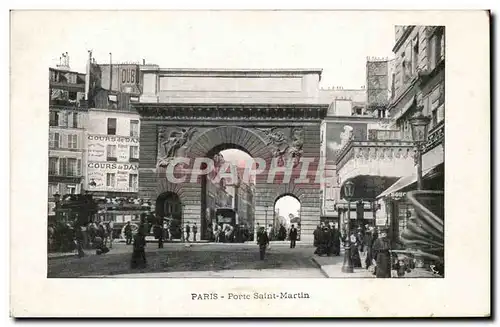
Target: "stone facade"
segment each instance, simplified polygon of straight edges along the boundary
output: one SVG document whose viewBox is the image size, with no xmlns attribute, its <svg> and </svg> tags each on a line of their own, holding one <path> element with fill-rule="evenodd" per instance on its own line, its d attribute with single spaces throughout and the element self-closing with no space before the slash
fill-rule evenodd
<svg viewBox="0 0 500 327">
<path fill-rule="evenodd" d="M 178 170 L 180 175 L 187 174 L 186 180 L 179 184 L 167 179 L 168 170 L 174 159 L 181 157 L 189 158 L 192 166 L 196 158 L 211 158 L 224 149 L 233 148 L 245 151 L 254 159 L 259 158 L 267 167 L 255 176 L 255 222 L 264 225 L 267 218 L 272 220 L 272 212 L 276 199 L 285 194 L 293 195 L 300 200 L 303 241 L 312 238 L 312 232 L 319 221 L 320 211 L 319 193 L 320 185 L 316 178 L 320 155 L 320 124 L 329 105 L 318 104 L 318 93 L 319 71 L 250 71 L 222 72 L 184 71 L 176 72 L 144 72 L 144 94 L 135 106 L 141 117 L 139 182 L 140 196 L 155 199 L 165 192 L 176 192 L 184 206 L 184 220 L 195 222 L 201 227 L 206 214 L 206 204 L 202 201 L 203 187 L 202 178 L 192 178 L 193 166 Z M 300 176 L 302 158 L 312 158 L 307 175 Z M 293 163 L 289 181 L 283 174 L 285 163 Z M 186 86 L 200 93 L 198 97 L 180 90 Z M 274 177 L 269 174 L 272 164 L 276 164 Z M 297 181 L 299 176 L 310 178 L 309 182 Z M 215 82 L 222 77 L 226 78 L 220 86 Z M 282 81 L 282 90 L 276 81 Z M 288 96 L 286 102 L 283 97 L 286 92 Z M 301 80 L 296 84 L 295 79 Z"/>
</svg>

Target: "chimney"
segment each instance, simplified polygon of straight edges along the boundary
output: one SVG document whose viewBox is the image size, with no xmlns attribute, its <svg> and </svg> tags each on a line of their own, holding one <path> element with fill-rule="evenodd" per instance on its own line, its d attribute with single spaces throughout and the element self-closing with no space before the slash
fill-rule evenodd
<svg viewBox="0 0 500 327">
<path fill-rule="evenodd" d="M 143 65 L 146 65 L 145 59 L 143 59 Z"/>
<path fill-rule="evenodd" d="M 90 83 L 90 76 L 92 60 L 92 50 L 88 50 L 89 57 L 88 58 L 86 70 L 85 83 L 85 100 L 89 101 Z"/>
<path fill-rule="evenodd" d="M 112 88 L 112 69 L 113 71 L 112 62 L 112 54 L 111 52 L 109 53 L 110 59 L 110 74 L 109 89 L 111 92 Z"/>
</svg>

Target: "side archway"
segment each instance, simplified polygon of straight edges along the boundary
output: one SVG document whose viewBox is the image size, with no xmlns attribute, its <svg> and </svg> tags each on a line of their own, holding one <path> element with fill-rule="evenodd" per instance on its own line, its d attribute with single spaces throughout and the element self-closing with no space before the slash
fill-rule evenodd
<svg viewBox="0 0 500 327">
<path fill-rule="evenodd" d="M 298 240 L 300 240 L 301 220 L 301 202 L 295 194 L 291 193 L 283 193 L 276 197 L 274 203 L 273 229 L 274 233 L 273 237 L 275 240 L 282 241 L 286 240 L 292 225 L 298 230 Z"/>
<path fill-rule="evenodd" d="M 156 214 L 160 217 L 167 218 L 169 226 L 170 234 L 172 235 L 172 239 L 181 239 L 181 232 L 183 213 L 183 207 L 180 196 L 173 192 L 164 192 L 159 195 L 156 200 L 156 208 L 155 206 Z"/>
</svg>

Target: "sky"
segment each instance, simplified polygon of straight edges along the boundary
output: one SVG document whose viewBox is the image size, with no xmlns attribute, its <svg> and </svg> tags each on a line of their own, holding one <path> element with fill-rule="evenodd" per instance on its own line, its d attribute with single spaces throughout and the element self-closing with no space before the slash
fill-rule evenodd
<svg viewBox="0 0 500 327">
<path fill-rule="evenodd" d="M 36 28 L 44 29 L 47 61 L 51 67 L 58 64 L 61 52 L 69 52 L 71 70 L 85 72 L 85 64 L 90 48 L 98 63 L 109 63 L 109 53 L 112 52 L 113 62 L 142 62 L 143 58 L 148 63 L 156 64 L 164 68 L 323 68 L 321 87 L 341 86 L 345 89 L 358 88 L 366 84 L 365 66 L 367 56 L 392 57 L 391 51 L 394 44 L 394 25 L 386 23 L 372 12 L 357 12 L 355 16 L 345 16 L 340 12 L 305 11 L 256 11 L 252 12 L 234 11 L 107 12 L 103 11 L 74 12 L 45 13 L 47 22 L 57 20 L 59 24 L 37 24 Z"/>
</svg>

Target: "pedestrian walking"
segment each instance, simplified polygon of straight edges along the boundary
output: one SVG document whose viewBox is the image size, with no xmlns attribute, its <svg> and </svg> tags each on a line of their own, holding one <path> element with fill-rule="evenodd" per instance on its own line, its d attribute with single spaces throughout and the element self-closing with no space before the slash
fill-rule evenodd
<svg viewBox="0 0 500 327">
<path fill-rule="evenodd" d="M 268 228 L 267 229 L 268 243 L 268 247 L 269 251 L 271 249 L 270 246 L 270 241 L 274 238 L 272 237 L 273 233 L 273 229 L 272 224 L 269 224 Z"/>
<path fill-rule="evenodd" d="M 147 264 L 145 252 L 146 241 L 144 231 L 144 226 L 141 226 L 136 234 L 135 234 L 133 246 L 133 250 L 131 262 L 131 268 L 136 269 L 145 268 Z"/>
<path fill-rule="evenodd" d="M 373 253 L 372 249 L 373 245 L 373 234 L 374 230 L 375 229 L 371 228 L 365 232 L 364 239 L 364 243 L 366 247 L 366 249 L 365 268 L 368 269 L 372 265 L 373 257 Z"/>
<path fill-rule="evenodd" d="M 185 227 L 186 237 L 186 241 L 189 242 L 190 232 L 190 228 L 189 224 L 186 224 Z"/>
<path fill-rule="evenodd" d="M 195 222 L 192 229 L 193 233 L 193 241 L 196 242 L 196 237 L 198 230 L 196 222 Z"/>
<path fill-rule="evenodd" d="M 362 266 L 361 260 L 359 252 L 359 245 L 357 239 L 357 238 L 354 232 L 351 232 L 350 239 L 350 244 L 349 244 L 351 251 L 351 257 L 354 269 L 355 268 L 361 268 Z"/>
<path fill-rule="evenodd" d="M 163 248 L 164 246 L 164 234 L 163 223 L 160 221 L 157 228 L 158 228 L 158 248 Z"/>
<path fill-rule="evenodd" d="M 313 235 L 314 237 L 313 246 L 316 248 L 314 254 L 318 254 L 319 252 L 319 242 L 321 230 L 321 226 L 319 225 L 316 226 L 318 227 L 314 230 Z"/>
<path fill-rule="evenodd" d="M 298 232 L 296 228 L 295 228 L 293 224 L 292 223 L 291 228 L 289 233 L 290 243 L 290 248 L 295 248 L 296 244 L 297 236 Z"/>
<path fill-rule="evenodd" d="M 259 231 L 257 235 L 257 243 L 259 246 L 260 260 L 264 260 L 265 256 L 266 247 L 268 246 L 269 242 L 268 234 L 267 233 L 264 228 L 263 226 Z"/>
<path fill-rule="evenodd" d="M 113 221 L 109 221 L 107 224 L 107 228 L 109 241 L 109 248 L 111 249 L 113 246 L 114 237 L 113 233 L 114 229 L 114 225 Z"/>
<path fill-rule="evenodd" d="M 391 278 L 391 272 L 390 247 L 390 242 L 387 236 L 387 229 L 381 229 L 379 236 L 375 241 L 372 248 L 374 260 L 375 270 L 375 274 L 377 278 Z"/>
<path fill-rule="evenodd" d="M 132 244 L 132 227 L 130 221 L 128 221 L 125 227 L 124 232 L 126 240 L 126 245 L 128 245 Z"/>
<path fill-rule="evenodd" d="M 83 226 L 81 226 L 76 229 L 76 236 L 75 234 L 76 241 L 76 245 L 77 249 L 78 257 L 81 258 L 85 256 L 85 254 L 83 250 L 84 234 L 83 230 Z"/>
</svg>

